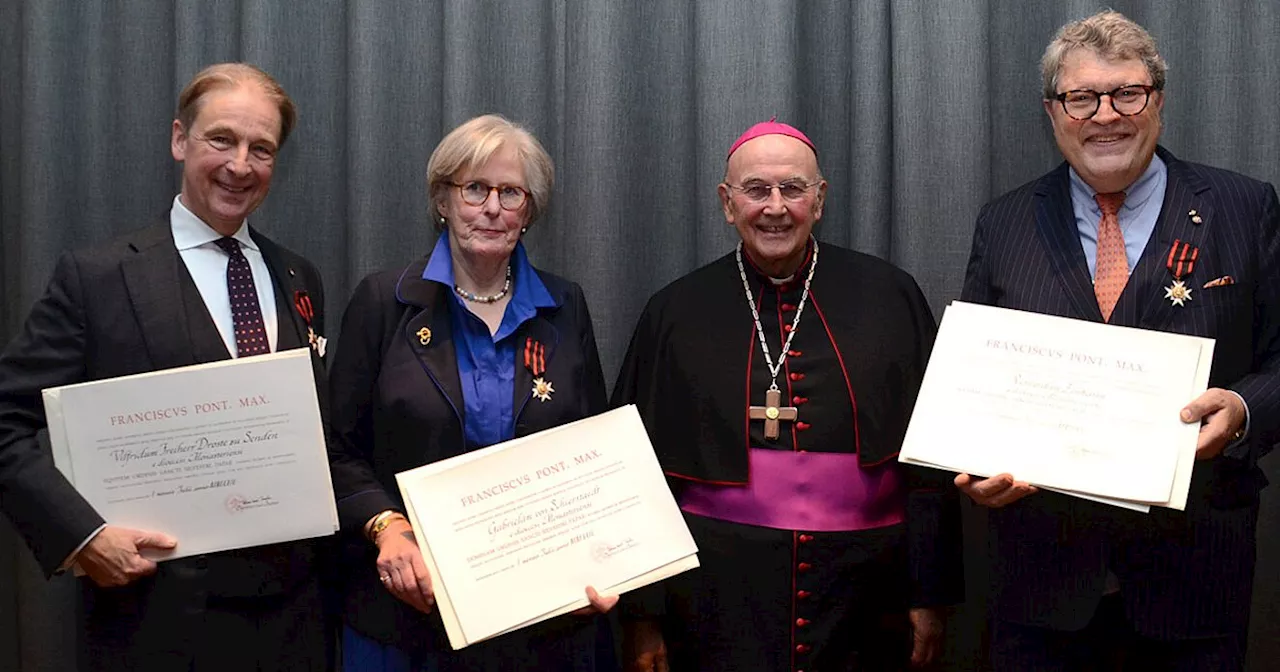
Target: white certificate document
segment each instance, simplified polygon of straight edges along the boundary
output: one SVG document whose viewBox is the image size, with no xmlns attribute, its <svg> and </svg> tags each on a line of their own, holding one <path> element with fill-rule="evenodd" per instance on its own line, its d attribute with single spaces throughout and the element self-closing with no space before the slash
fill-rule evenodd
<svg viewBox="0 0 1280 672">
<path fill-rule="evenodd" d="M 87 501 L 112 525 L 165 532 L 179 541 L 174 551 L 147 554 L 159 560 L 334 534 L 338 522 L 309 349 L 301 348 L 272 354 L 166 370 L 43 390 L 44 402 L 55 463 Z"/>
<path fill-rule="evenodd" d="M 455 649 L 589 605 L 584 590 L 590 584 L 603 595 L 634 589 L 698 566 L 697 548 L 670 491 L 634 405 L 397 474 L 397 480 L 431 577 L 436 601 L 452 645 Z"/>
<path fill-rule="evenodd" d="M 946 308 L 900 456 L 900 461 L 982 476 L 1007 473 L 1038 486 L 1143 511 L 1151 504 L 1184 509 L 1200 424 L 1182 423 L 1179 410 L 1206 389 L 1215 343 L 1210 339 L 1096 323 L 1027 312 L 956 302 Z"/>
</svg>

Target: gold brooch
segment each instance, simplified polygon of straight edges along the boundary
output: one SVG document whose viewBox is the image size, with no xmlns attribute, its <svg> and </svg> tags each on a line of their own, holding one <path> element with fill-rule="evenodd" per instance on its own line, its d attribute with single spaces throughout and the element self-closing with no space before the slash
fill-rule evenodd
<svg viewBox="0 0 1280 672">
<path fill-rule="evenodd" d="M 549 401 L 554 389 L 551 382 L 540 377 L 533 379 L 533 387 L 532 391 L 533 395 L 543 402 Z"/>
<path fill-rule="evenodd" d="M 432 335 L 431 331 L 428 327 L 424 327 L 418 330 L 417 335 L 422 346 L 426 346 L 430 343 Z"/>
</svg>

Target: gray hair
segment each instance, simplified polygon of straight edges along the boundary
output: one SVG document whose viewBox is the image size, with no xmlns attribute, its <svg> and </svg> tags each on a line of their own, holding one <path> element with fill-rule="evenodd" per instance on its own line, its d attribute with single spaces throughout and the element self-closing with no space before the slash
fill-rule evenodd
<svg viewBox="0 0 1280 672">
<path fill-rule="evenodd" d="M 515 149 L 520 159 L 529 196 L 524 224 L 528 225 L 538 218 L 548 208 L 554 184 L 554 166 L 551 158 L 544 148 L 529 131 L 499 115 L 491 114 L 473 118 L 454 129 L 444 137 L 432 153 L 427 166 L 427 178 L 431 210 L 437 229 L 441 228 L 437 204 L 454 176 L 461 171 L 482 166 L 503 148 L 509 146 Z"/>
<path fill-rule="evenodd" d="M 1106 60 L 1141 60 L 1149 72 L 1152 86 L 1158 90 L 1164 90 L 1167 68 L 1165 60 L 1158 53 L 1154 39 L 1144 28 L 1118 12 L 1111 10 L 1105 10 L 1090 17 L 1064 25 L 1058 32 L 1046 49 L 1041 61 L 1044 99 L 1052 99 L 1057 93 L 1056 88 L 1064 60 L 1068 54 L 1077 49 L 1089 49 Z"/>
</svg>

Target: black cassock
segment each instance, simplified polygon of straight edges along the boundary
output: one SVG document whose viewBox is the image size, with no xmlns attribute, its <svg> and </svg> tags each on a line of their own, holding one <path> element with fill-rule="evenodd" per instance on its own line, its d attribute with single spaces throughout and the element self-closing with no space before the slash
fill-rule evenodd
<svg viewBox="0 0 1280 672">
<path fill-rule="evenodd" d="M 857 454 L 856 468 L 902 470 L 901 506 L 906 522 L 854 531 L 820 532 L 745 524 L 684 512 L 700 552 L 701 568 L 623 597 L 623 618 L 661 617 L 674 670 L 880 670 L 906 664 L 910 649 L 908 607 L 954 604 L 963 598 L 963 579 L 958 502 L 948 473 L 904 467 L 895 462 L 937 328 L 915 280 L 906 273 L 874 257 L 824 243 L 787 362 L 777 377 L 783 405 L 797 408 L 795 422 L 781 422 L 779 438 L 766 440 L 763 421 L 749 419 L 749 406 L 762 406 L 771 383 L 733 253 L 672 283 L 650 299 L 637 325 L 614 392 L 614 406 L 635 402 L 678 501 L 693 488 L 747 483 L 749 478 L 769 478 L 768 472 L 749 470 L 748 448 Z M 797 310 L 813 251 L 791 281 L 778 285 L 743 260 L 774 363 Z"/>
</svg>

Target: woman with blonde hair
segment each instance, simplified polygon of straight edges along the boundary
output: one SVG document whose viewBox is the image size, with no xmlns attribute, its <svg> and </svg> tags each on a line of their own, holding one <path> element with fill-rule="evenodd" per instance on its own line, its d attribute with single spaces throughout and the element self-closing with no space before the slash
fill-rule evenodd
<svg viewBox="0 0 1280 672">
<path fill-rule="evenodd" d="M 590 317 L 580 286 L 531 266 L 521 239 L 548 205 L 555 174 L 549 155 L 529 132 L 497 115 L 485 115 L 462 124 L 442 139 L 428 162 L 428 189 L 436 228 L 441 234 L 431 254 L 402 268 L 370 275 L 359 284 L 347 309 L 331 373 L 332 424 L 343 448 L 333 458 L 334 479 L 345 542 L 343 668 L 387 672 L 466 670 L 594 670 L 599 616 L 617 601 L 588 591 L 594 608 L 558 618 L 453 652 L 433 607 L 432 586 L 394 481 L 395 473 L 600 413 L 606 406 L 604 384 Z"/>
</svg>

